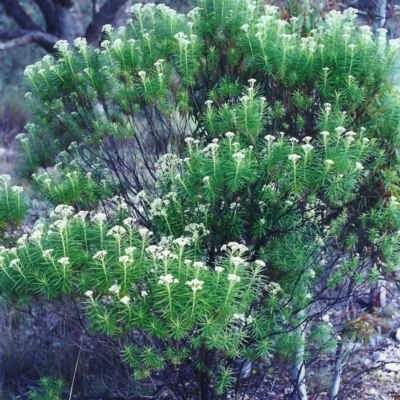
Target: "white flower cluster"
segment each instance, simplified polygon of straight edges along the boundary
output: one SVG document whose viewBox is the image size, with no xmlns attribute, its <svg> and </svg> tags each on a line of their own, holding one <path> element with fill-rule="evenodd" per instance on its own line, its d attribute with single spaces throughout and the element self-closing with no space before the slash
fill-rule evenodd
<svg viewBox="0 0 400 400">
<path fill-rule="evenodd" d="M 163 285 L 168 286 L 175 283 L 179 283 L 179 280 L 173 277 L 173 275 L 169 274 L 165 274 L 167 275 L 162 275 L 160 276 L 158 281 L 158 285 Z"/>
<path fill-rule="evenodd" d="M 73 207 L 71 206 L 61 204 L 61 205 L 56 206 L 54 210 L 50 213 L 50 217 L 54 218 L 55 217 L 62 217 L 63 219 L 67 219 L 71 217 L 75 214 L 75 211 Z"/>
<path fill-rule="evenodd" d="M 221 246 L 221 251 L 225 251 L 233 256 L 235 255 L 240 256 L 247 252 L 248 252 L 248 248 L 244 245 L 236 242 L 229 242 L 228 244 Z"/>
<path fill-rule="evenodd" d="M 210 233 L 206 228 L 204 224 L 200 223 L 201 224 L 194 223 L 190 223 L 192 224 L 188 224 L 185 228 L 185 232 L 188 232 L 191 236 L 190 240 L 196 240 L 201 237 L 206 236 Z"/>
<path fill-rule="evenodd" d="M 117 239 L 121 238 L 126 232 L 126 230 L 124 227 L 117 225 L 113 227 L 107 232 L 107 236 L 112 236 Z"/>
<path fill-rule="evenodd" d="M 240 325 L 251 324 L 254 320 L 254 318 L 250 315 L 246 318 L 245 314 L 243 313 L 234 313 L 233 316 L 234 320 L 236 320 L 238 321 Z"/>
<path fill-rule="evenodd" d="M 281 287 L 278 283 L 274 282 L 270 282 L 267 286 L 266 284 L 266 290 L 273 296 L 274 296 L 283 289 Z"/>
<path fill-rule="evenodd" d="M 150 220 L 157 216 L 166 217 L 167 215 L 167 209 L 171 202 L 175 202 L 176 200 L 177 193 L 175 192 L 170 192 L 167 194 L 162 198 L 154 198 L 152 202 L 151 200 L 149 212 L 150 216 Z"/>
<path fill-rule="evenodd" d="M 175 176 L 178 171 L 178 169 L 182 162 L 182 161 L 177 155 L 167 153 L 161 157 L 155 164 L 156 172 L 156 178 L 161 184 L 167 180 L 172 176 Z"/>
<path fill-rule="evenodd" d="M 186 282 L 186 285 L 190 286 L 194 292 L 198 291 L 203 289 L 204 281 L 200 280 L 199 280 L 195 278 L 195 279 Z"/>
</svg>

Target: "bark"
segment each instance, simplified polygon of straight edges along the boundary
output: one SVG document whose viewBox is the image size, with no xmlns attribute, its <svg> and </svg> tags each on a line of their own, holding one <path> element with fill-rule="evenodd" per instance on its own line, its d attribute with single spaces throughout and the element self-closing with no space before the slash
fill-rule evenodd
<svg viewBox="0 0 400 400">
<path fill-rule="evenodd" d="M 335 357 L 334 377 L 332 383 L 329 394 L 329 400 L 336 400 L 338 396 L 340 388 L 342 372 L 342 368 L 343 348 L 343 343 L 341 339 L 337 346 Z"/>
<path fill-rule="evenodd" d="M 44 18 L 46 26 L 46 32 L 49 33 L 56 35 L 58 34 L 57 17 L 53 4 L 48 0 L 34 0 L 37 5 L 39 8 Z"/>
<path fill-rule="evenodd" d="M 0 32 L 0 39 L 5 41 L 0 42 L 0 51 L 9 49 L 18 46 L 24 45 L 31 42 L 40 42 L 47 45 L 51 50 L 59 38 L 56 36 L 39 31 L 19 30 L 15 31 L 10 31 Z"/>
<path fill-rule="evenodd" d="M 97 12 L 98 4 L 96 0 L 92 0 L 93 12 L 93 18 L 86 31 L 83 26 L 80 8 L 78 0 L 33 0 L 39 8 L 43 16 L 45 23 L 44 28 L 35 23 L 17 0 L 0 0 L 0 5 L 2 5 L 7 15 L 17 23 L 20 29 L 15 30 L 10 33 L 0 32 L 0 50 L 5 50 L 16 46 L 20 46 L 30 42 L 36 42 L 48 52 L 54 52 L 53 47 L 57 40 L 64 39 L 72 43 L 75 38 L 81 36 L 85 36 L 89 43 L 94 43 L 100 36 L 103 25 L 112 22 L 115 15 L 129 0 L 107 0 Z"/>
<path fill-rule="evenodd" d="M 305 352 L 305 346 L 304 344 L 306 339 L 305 337 L 306 323 L 304 322 L 297 328 L 301 334 L 302 342 L 298 348 L 295 355 L 295 360 L 291 372 L 291 377 L 294 387 L 293 400 L 308 400 L 306 381 L 306 372 L 304 356 Z M 301 311 L 301 316 L 305 318 L 305 310 Z"/>
<path fill-rule="evenodd" d="M 83 36 L 84 30 L 82 23 L 82 16 L 80 11 L 79 4 L 75 1 L 65 1 L 63 2 L 55 2 L 55 12 L 57 16 L 58 20 L 58 24 L 59 34 L 60 39 L 64 39 L 72 43 L 74 39 L 78 37 Z"/>
<path fill-rule="evenodd" d="M 102 28 L 104 25 L 112 22 L 114 16 L 122 6 L 126 4 L 128 0 L 107 0 L 96 14 L 92 21 L 89 25 L 86 31 L 85 36 L 89 44 L 90 43 L 95 43 L 98 39 L 101 33 Z"/>
<path fill-rule="evenodd" d="M 21 28 L 34 31 L 42 31 L 41 27 L 34 22 L 31 18 L 25 11 L 23 7 L 17 1 L 13 0 L 0 0 L 0 4 L 3 5 L 5 11 L 7 15 L 13 19 Z"/>
</svg>

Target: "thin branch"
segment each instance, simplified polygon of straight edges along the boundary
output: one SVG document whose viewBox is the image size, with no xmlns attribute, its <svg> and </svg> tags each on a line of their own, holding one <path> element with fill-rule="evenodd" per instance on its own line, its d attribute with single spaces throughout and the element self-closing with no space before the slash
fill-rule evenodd
<svg viewBox="0 0 400 400">
<path fill-rule="evenodd" d="M 20 4 L 18 1 L 12 0 L 0 0 L 0 4 L 3 5 L 7 15 L 13 19 L 18 24 L 20 28 L 29 30 L 38 31 L 42 30 L 40 26 L 36 24 L 26 12 L 24 8 Z"/>
<path fill-rule="evenodd" d="M 56 36 L 40 31 L 22 30 L 13 31 L 8 33 L 0 32 L 0 39 L 7 40 L 0 43 L 0 51 L 9 49 L 18 46 L 24 45 L 31 42 L 35 42 L 39 44 L 47 50 L 49 49 L 53 49 L 54 44 L 60 39 Z"/>
</svg>

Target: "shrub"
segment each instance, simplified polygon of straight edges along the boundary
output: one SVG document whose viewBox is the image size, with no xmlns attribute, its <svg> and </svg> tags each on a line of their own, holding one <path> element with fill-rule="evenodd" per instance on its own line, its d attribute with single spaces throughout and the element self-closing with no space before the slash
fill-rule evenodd
<svg viewBox="0 0 400 400">
<path fill-rule="evenodd" d="M 98 50 L 88 47 L 83 39 L 76 39 L 73 47 L 59 41 L 57 57 L 49 57 L 25 70 L 35 119 L 24 143 L 32 169 L 52 162 L 62 149 L 60 179 L 67 183 L 76 169 L 78 193 L 98 193 L 83 203 L 91 212 L 84 211 L 68 190 L 51 197 L 52 184 L 40 186 L 55 203 L 52 219 L 21 241 L 17 250 L 3 250 L 0 285 L 4 295 L 26 302 L 35 297 L 49 301 L 65 296 L 77 302 L 87 315 L 90 330 L 109 336 L 138 384 L 152 380 L 156 388 L 147 395 L 160 395 L 167 389 L 179 398 L 196 395 L 203 399 L 221 398 L 229 389 L 245 395 L 240 387 L 246 368 L 263 360 L 270 368 L 288 361 L 292 363 L 293 398 L 305 395 L 305 367 L 312 359 L 309 349 L 336 353 L 337 366 L 329 398 L 338 397 L 345 323 L 335 329 L 322 323 L 321 316 L 337 304 L 353 302 L 369 282 L 375 282 L 394 270 L 399 260 L 397 241 L 399 237 L 398 164 L 398 93 L 389 85 L 400 45 L 399 40 L 386 41 L 384 29 L 374 38 L 369 28 L 354 25 L 355 11 L 332 12 L 306 37 L 301 36 L 302 26 L 294 16 L 289 22 L 282 20 L 274 7 L 236 0 L 204 0 L 185 17 L 163 6 L 134 5 L 126 29 L 103 28 L 107 38 Z M 36 176 L 37 181 L 51 178 Z"/>
</svg>

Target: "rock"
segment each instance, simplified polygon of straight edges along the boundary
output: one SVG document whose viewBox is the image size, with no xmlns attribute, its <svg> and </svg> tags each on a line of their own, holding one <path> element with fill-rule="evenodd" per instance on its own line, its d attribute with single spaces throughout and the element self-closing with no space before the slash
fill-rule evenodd
<svg viewBox="0 0 400 400">
<path fill-rule="evenodd" d="M 385 369 L 392 372 L 399 372 L 400 370 L 400 361 L 398 362 L 392 362 L 385 364 Z"/>
<path fill-rule="evenodd" d="M 385 353 L 379 352 L 380 353 L 376 354 L 375 361 L 380 362 L 386 361 L 387 357 Z"/>
</svg>

